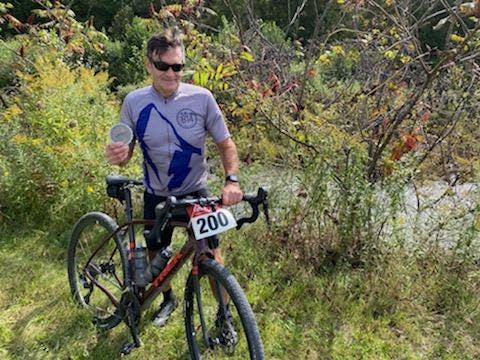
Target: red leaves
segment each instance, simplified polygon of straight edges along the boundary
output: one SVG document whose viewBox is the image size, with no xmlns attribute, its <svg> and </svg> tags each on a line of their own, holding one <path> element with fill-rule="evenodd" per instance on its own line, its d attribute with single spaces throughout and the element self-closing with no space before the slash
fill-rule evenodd
<svg viewBox="0 0 480 360">
<path fill-rule="evenodd" d="M 281 85 L 280 80 L 277 75 L 273 72 L 270 72 L 270 74 L 268 80 L 269 80 L 271 84 L 271 88 L 272 92 L 276 92 L 280 89 Z"/>
<path fill-rule="evenodd" d="M 401 136 L 401 139 L 405 146 L 408 151 L 414 150 L 415 149 L 417 144 L 417 140 L 416 135 L 410 134 L 405 134 Z"/>
<path fill-rule="evenodd" d="M 298 87 L 299 85 L 298 80 L 294 79 L 287 83 L 283 85 L 278 75 L 272 71 L 269 75 L 266 82 L 262 83 L 258 82 L 259 81 L 253 79 L 248 81 L 247 83 L 250 88 L 256 90 L 262 97 L 266 97 L 281 93 L 283 94 L 289 91 Z"/>
<path fill-rule="evenodd" d="M 27 19 L 27 24 L 31 26 L 31 24 L 32 26 L 35 18 L 35 15 L 30 15 Z"/>
<path fill-rule="evenodd" d="M 396 143 L 391 152 L 390 158 L 396 161 L 400 160 L 402 156 L 416 149 L 418 142 L 422 140 L 422 136 L 418 135 L 416 129 L 410 133 L 405 133 L 400 136 L 400 141 Z"/>
</svg>

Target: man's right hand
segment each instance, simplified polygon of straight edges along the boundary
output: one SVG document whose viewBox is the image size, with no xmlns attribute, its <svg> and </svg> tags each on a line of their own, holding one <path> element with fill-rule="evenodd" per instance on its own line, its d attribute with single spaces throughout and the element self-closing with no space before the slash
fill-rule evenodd
<svg viewBox="0 0 480 360">
<path fill-rule="evenodd" d="M 114 142 L 116 143 L 111 143 L 106 146 L 105 155 L 111 165 L 122 165 L 128 163 L 129 153 L 129 145 L 125 144 L 121 142 Z"/>
</svg>

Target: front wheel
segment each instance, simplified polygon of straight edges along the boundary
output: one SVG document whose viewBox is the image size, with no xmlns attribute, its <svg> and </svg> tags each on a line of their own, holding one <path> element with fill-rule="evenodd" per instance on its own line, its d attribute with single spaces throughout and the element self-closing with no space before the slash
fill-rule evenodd
<svg viewBox="0 0 480 360">
<path fill-rule="evenodd" d="M 121 301 L 128 269 L 127 258 L 118 233 L 110 237 L 118 227 L 114 220 L 104 213 L 98 212 L 92 212 L 83 216 L 75 225 L 70 239 L 67 262 L 69 283 L 74 300 L 81 306 L 90 311 L 95 324 L 99 329 L 106 330 L 113 328 L 122 321 Z"/>
<path fill-rule="evenodd" d="M 227 268 L 211 259 L 200 261 L 198 277 L 190 274 L 185 291 L 185 326 L 190 355 L 192 359 L 217 359 L 225 357 L 230 357 L 234 359 L 264 359 L 263 346 L 254 315 L 241 287 Z"/>
</svg>

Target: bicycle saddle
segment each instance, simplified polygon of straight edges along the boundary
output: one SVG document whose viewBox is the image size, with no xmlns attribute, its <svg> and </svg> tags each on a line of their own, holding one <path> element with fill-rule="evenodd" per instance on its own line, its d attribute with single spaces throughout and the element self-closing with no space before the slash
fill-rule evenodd
<svg viewBox="0 0 480 360">
<path fill-rule="evenodd" d="M 130 181 L 130 180 L 128 177 L 120 175 L 109 175 L 106 177 L 106 181 L 107 185 L 122 185 Z"/>
</svg>

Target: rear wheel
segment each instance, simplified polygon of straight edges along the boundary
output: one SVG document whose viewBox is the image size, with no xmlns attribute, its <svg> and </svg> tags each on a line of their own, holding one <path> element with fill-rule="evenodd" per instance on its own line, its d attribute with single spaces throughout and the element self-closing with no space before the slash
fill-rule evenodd
<svg viewBox="0 0 480 360">
<path fill-rule="evenodd" d="M 254 315 L 241 287 L 227 268 L 211 259 L 201 261 L 199 268 L 199 273 L 198 277 L 190 275 L 187 284 L 185 294 L 185 322 L 187 338 L 191 359 L 216 359 L 229 356 L 234 359 L 264 359 L 263 347 Z M 219 296 L 221 291 L 224 296 Z M 198 290 L 196 283 L 198 278 Z"/>
<path fill-rule="evenodd" d="M 93 321 L 98 328 L 106 330 L 114 327 L 122 321 L 123 316 L 120 307 L 120 303 L 125 284 L 124 280 L 128 272 L 127 258 L 118 233 L 110 239 L 106 240 L 109 235 L 117 229 L 117 225 L 114 220 L 104 213 L 94 212 L 83 216 L 75 225 L 70 239 L 67 262 L 69 283 L 74 300 L 92 313 Z"/>
</svg>

